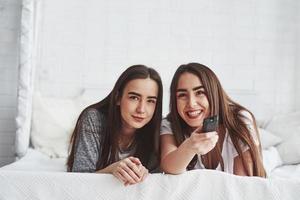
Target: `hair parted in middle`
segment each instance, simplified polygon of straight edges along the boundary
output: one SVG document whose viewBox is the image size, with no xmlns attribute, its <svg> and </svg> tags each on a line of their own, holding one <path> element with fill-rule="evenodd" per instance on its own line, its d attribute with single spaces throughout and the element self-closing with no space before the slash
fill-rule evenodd
<svg viewBox="0 0 300 200">
<path fill-rule="evenodd" d="M 137 147 L 134 156 L 139 158 L 144 166 L 148 166 L 151 153 L 155 153 L 159 159 L 159 131 L 162 118 L 162 106 L 163 88 L 161 79 L 157 71 L 152 68 L 147 67 L 143 65 L 133 65 L 125 70 L 118 79 L 109 95 L 99 102 L 88 107 L 81 113 L 77 122 L 75 129 L 71 138 L 71 145 L 69 157 L 67 162 L 68 170 L 72 169 L 74 158 L 75 142 L 78 135 L 78 123 L 80 123 L 81 115 L 87 109 L 94 108 L 103 113 L 107 116 L 106 122 L 106 126 L 103 140 L 101 140 L 101 148 L 97 165 L 97 169 L 101 169 L 117 161 L 118 145 L 118 137 L 122 124 L 120 109 L 120 105 L 118 105 L 118 100 L 122 97 L 124 89 L 130 80 L 150 78 L 155 81 L 158 87 L 158 93 L 155 110 L 152 119 L 143 127 L 136 130 L 136 141 Z"/>
<path fill-rule="evenodd" d="M 176 71 L 173 77 L 170 88 L 170 111 L 167 118 L 171 123 L 171 127 L 175 137 L 176 142 L 178 146 L 184 141 L 186 136 L 190 136 L 191 132 L 191 127 L 178 115 L 176 93 L 179 79 L 183 73 L 191 73 L 198 77 L 204 87 L 205 93 L 209 103 L 210 112 L 210 116 L 217 115 L 219 116 L 219 125 L 218 130 L 228 130 L 228 133 L 238 153 L 242 158 L 245 169 L 247 169 L 245 160 L 240 144 L 241 142 L 249 147 L 254 166 L 253 173 L 256 176 L 266 177 L 261 158 L 261 151 L 256 146 L 247 126 L 244 121 L 246 117 L 241 114 L 241 111 L 246 111 L 250 113 L 253 119 L 254 126 L 258 134 L 257 128 L 253 114 L 247 109 L 234 101 L 227 95 L 215 73 L 211 69 L 204 65 L 197 63 L 186 64 L 180 65 Z M 220 162 L 223 172 L 224 170 L 224 164 L 221 152 L 221 145 L 219 141 L 213 150 L 206 154 L 201 156 L 206 166 L 210 169 L 215 169 Z M 189 164 L 188 169 L 193 169 L 197 161 L 197 156 L 195 156 Z M 250 174 L 249 170 L 246 171 Z"/>
</svg>

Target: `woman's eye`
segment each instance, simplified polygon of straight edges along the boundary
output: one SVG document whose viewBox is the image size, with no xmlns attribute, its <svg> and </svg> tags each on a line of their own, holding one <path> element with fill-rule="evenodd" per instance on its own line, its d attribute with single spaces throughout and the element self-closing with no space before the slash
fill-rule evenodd
<svg viewBox="0 0 300 200">
<path fill-rule="evenodd" d="M 184 93 L 179 93 L 178 95 L 177 93 L 177 98 L 182 98 L 186 97 L 186 94 Z"/>
<path fill-rule="evenodd" d="M 133 100 L 138 100 L 138 97 L 136 96 L 130 96 L 129 98 Z"/>
<path fill-rule="evenodd" d="M 196 92 L 197 97 L 198 96 L 205 95 L 204 91 L 199 90 L 197 91 Z"/>
<path fill-rule="evenodd" d="M 156 100 L 151 100 L 153 99 L 147 101 L 150 103 L 156 104 Z"/>
<path fill-rule="evenodd" d="M 176 95 L 178 96 L 176 97 L 182 97 L 186 95 L 184 93 L 180 93 Z"/>
</svg>

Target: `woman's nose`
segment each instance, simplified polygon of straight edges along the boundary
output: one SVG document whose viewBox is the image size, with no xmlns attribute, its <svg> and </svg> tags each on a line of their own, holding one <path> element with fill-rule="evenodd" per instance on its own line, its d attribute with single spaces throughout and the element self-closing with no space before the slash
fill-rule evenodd
<svg viewBox="0 0 300 200">
<path fill-rule="evenodd" d="M 189 106 L 192 107 L 196 105 L 197 103 L 196 104 L 196 99 L 194 95 L 190 95 L 188 103 Z"/>
<path fill-rule="evenodd" d="M 138 106 L 137 108 L 137 112 L 140 113 L 144 113 L 145 111 L 145 102 L 141 101 Z"/>
</svg>

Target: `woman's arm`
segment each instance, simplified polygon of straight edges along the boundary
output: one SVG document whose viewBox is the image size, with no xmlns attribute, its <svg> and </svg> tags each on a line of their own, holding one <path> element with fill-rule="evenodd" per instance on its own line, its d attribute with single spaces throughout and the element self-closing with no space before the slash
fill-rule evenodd
<svg viewBox="0 0 300 200">
<path fill-rule="evenodd" d="M 148 171 L 141 163 L 138 158 L 131 157 L 123 159 L 108 166 L 102 169 L 97 171 L 97 165 L 98 159 L 101 159 L 101 156 L 99 156 L 100 144 L 101 139 L 103 139 L 102 135 L 103 127 L 104 120 L 100 113 L 95 109 L 88 109 L 83 115 L 80 123 L 78 129 L 78 137 L 76 141 L 73 166 L 71 170 L 74 172 L 88 172 L 107 173 L 111 173 L 120 180 L 124 182 L 125 185 L 134 184 L 141 181 L 145 178 L 148 173 Z"/>
<path fill-rule="evenodd" d="M 238 155 L 234 159 L 233 173 L 237 175 L 246 176 L 253 176 L 253 170 L 254 164 L 253 166 L 253 161 L 249 147 L 242 145 L 242 152 L 243 150 L 242 156 L 244 157 L 246 166 L 243 165 L 242 157 Z M 240 114 L 244 116 L 242 119 L 243 121 L 246 125 L 248 129 L 250 135 L 255 145 L 255 147 L 259 149 L 260 148 L 260 144 L 258 132 L 256 130 L 255 125 L 255 121 L 251 114 L 247 111 L 241 111 Z M 249 174 L 247 172 L 248 170 Z"/>
<path fill-rule="evenodd" d="M 169 134 L 164 135 L 160 136 L 161 142 L 161 169 L 166 173 L 174 174 L 178 174 L 183 173 L 186 169 L 187 166 L 194 156 L 195 152 L 191 150 L 191 149 L 187 147 L 188 143 L 188 139 L 186 140 L 177 148 L 174 136 Z"/>
<path fill-rule="evenodd" d="M 95 109 L 88 109 L 83 113 L 78 126 L 77 133 L 77 137 L 75 141 L 72 141 L 75 143 L 74 150 L 74 158 L 73 165 L 71 169 L 72 172 L 95 172 L 97 167 L 97 162 L 99 158 L 100 140 L 102 139 L 101 135 L 102 127 L 103 120 L 100 113 Z"/>
<path fill-rule="evenodd" d="M 199 133 L 198 134 L 197 130 L 192 133 L 190 137 L 185 140 L 182 144 L 177 147 L 174 136 L 170 134 L 161 135 L 161 167 L 164 172 L 172 174 L 179 174 L 184 172 L 189 163 L 196 154 L 204 155 L 212 149 L 213 149 L 215 145 L 218 140 L 217 132 Z"/>
</svg>

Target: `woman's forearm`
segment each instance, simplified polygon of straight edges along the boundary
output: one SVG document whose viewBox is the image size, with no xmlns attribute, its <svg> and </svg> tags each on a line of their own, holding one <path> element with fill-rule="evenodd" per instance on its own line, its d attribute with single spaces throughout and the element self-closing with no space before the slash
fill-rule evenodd
<svg viewBox="0 0 300 200">
<path fill-rule="evenodd" d="M 175 174 L 179 174 L 185 172 L 187 167 L 189 163 L 195 155 L 195 154 L 188 146 L 187 140 L 186 140 L 175 150 L 169 153 L 161 159 L 161 166 L 162 170 L 166 173 Z"/>
<path fill-rule="evenodd" d="M 96 173 L 105 173 L 110 174 L 108 173 L 112 174 L 113 172 L 113 170 L 116 164 L 116 162 L 102 169 L 96 171 Z"/>
</svg>

